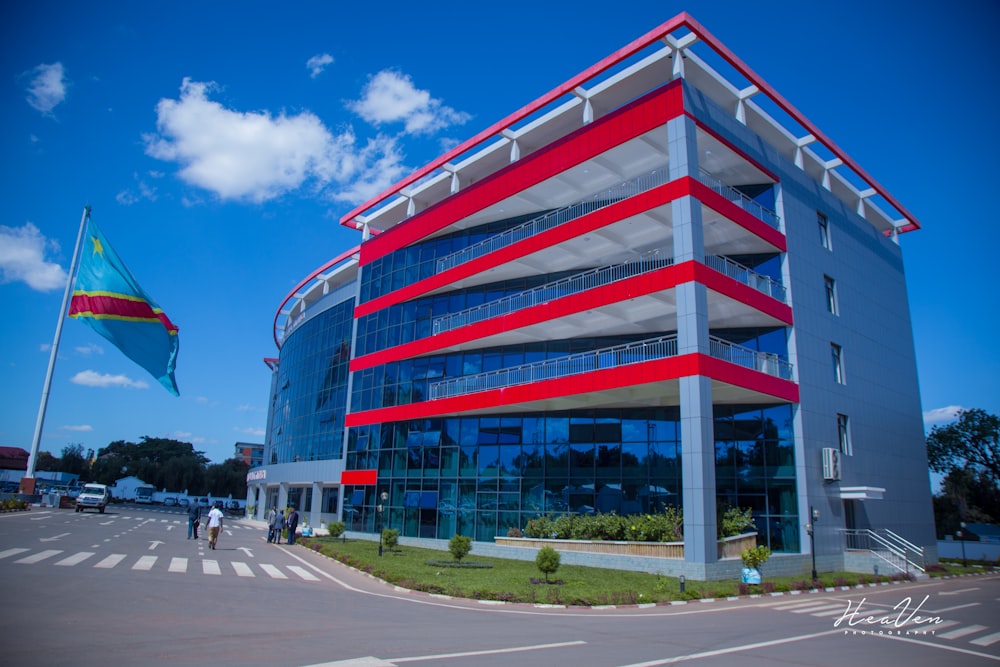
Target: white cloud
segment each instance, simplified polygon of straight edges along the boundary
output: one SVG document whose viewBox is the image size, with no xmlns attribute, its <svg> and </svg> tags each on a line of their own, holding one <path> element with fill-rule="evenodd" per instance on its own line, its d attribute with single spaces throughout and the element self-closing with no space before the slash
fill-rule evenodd
<svg viewBox="0 0 1000 667">
<path fill-rule="evenodd" d="M 227 109 L 206 97 L 215 84 L 194 82 L 185 78 L 179 100 L 161 99 L 157 106 L 159 135 L 145 135 L 147 155 L 181 164 L 180 177 L 187 182 L 213 192 L 225 199 L 246 199 L 259 203 L 295 190 L 311 179 L 321 188 L 332 180 L 345 181 L 351 177 L 356 160 L 353 151 L 354 136 L 350 131 L 337 135 L 332 134 L 315 115 L 305 112 L 292 116 L 284 114 L 273 116 L 266 112 L 240 112 Z"/>
<path fill-rule="evenodd" d="M 150 185 L 138 174 L 134 174 L 133 178 L 136 182 L 135 187 L 123 190 L 116 195 L 116 201 L 120 204 L 126 206 L 130 206 L 144 200 L 155 202 L 158 196 L 156 187 Z M 150 172 L 150 177 L 157 178 L 163 176 L 158 172 Z"/>
<path fill-rule="evenodd" d="M 59 428 L 62 430 L 78 432 L 93 432 L 93 427 L 87 423 L 82 425 L 65 425 Z"/>
<path fill-rule="evenodd" d="M 333 57 L 325 53 L 313 56 L 307 61 L 306 66 L 310 71 L 310 77 L 315 78 L 324 71 L 326 67 L 334 62 Z"/>
<path fill-rule="evenodd" d="M 104 349 L 100 346 L 92 343 L 87 345 L 74 348 L 77 353 L 84 356 L 89 356 L 93 354 L 100 355 L 104 355 Z"/>
<path fill-rule="evenodd" d="M 261 428 L 247 427 L 246 428 L 234 427 L 234 431 L 236 431 L 248 435 L 263 437 L 265 433 L 265 429 Z"/>
<path fill-rule="evenodd" d="M 72 383 L 86 386 L 103 388 L 114 387 L 122 387 L 134 389 L 146 389 L 150 386 L 143 380 L 133 380 L 127 376 L 122 374 L 117 375 L 101 374 L 95 371 L 87 370 L 78 373 L 71 378 Z"/>
<path fill-rule="evenodd" d="M 66 286 L 67 274 L 60 266 L 45 259 L 46 250 L 58 251 L 58 244 L 45 238 L 34 224 L 29 222 L 21 227 L 8 227 L 0 225 L 0 282 L 24 281 L 30 288 L 46 293 Z"/>
<path fill-rule="evenodd" d="M 397 141 L 393 138 L 380 135 L 367 141 L 366 146 L 357 154 L 357 173 L 353 181 L 331 192 L 331 199 L 352 203 L 366 201 L 379 194 L 403 177 L 409 170 L 403 163 L 404 157 Z"/>
<path fill-rule="evenodd" d="M 362 93 L 362 99 L 348 103 L 347 107 L 368 122 L 376 126 L 389 123 L 403 122 L 407 134 L 429 134 L 452 125 L 462 125 L 471 118 L 469 114 L 457 111 L 445 105 L 439 100 L 432 98 L 428 91 L 417 89 L 408 75 L 392 70 L 383 70 L 370 78 Z"/>
<path fill-rule="evenodd" d="M 958 419 L 958 412 L 965 409 L 961 406 L 947 406 L 947 407 L 932 409 L 923 413 L 923 420 L 925 425 L 930 425 L 943 423 L 952 421 Z"/>
<path fill-rule="evenodd" d="M 41 64 L 24 74 L 32 78 L 28 86 L 26 99 L 31 106 L 45 114 L 50 114 L 53 108 L 62 102 L 66 96 L 66 86 L 64 69 L 61 63 L 57 62 L 53 64 Z"/>
</svg>

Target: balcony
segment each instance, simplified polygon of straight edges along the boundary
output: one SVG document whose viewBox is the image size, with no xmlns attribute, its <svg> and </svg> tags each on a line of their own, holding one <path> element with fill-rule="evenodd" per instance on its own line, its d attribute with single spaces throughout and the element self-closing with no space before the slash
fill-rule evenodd
<svg viewBox="0 0 1000 667">
<path fill-rule="evenodd" d="M 556 227 L 623 200 L 665 184 L 669 180 L 668 169 L 664 166 L 592 195 L 584 200 L 541 215 L 517 226 L 473 244 L 442 258 L 437 261 L 436 272 L 440 273 Z"/>
<path fill-rule="evenodd" d="M 664 336 L 508 368 L 439 381 L 429 385 L 429 399 L 434 400 L 527 384 L 621 367 L 677 356 L 677 335 L 672 334 Z M 710 340 L 710 356 L 776 377 L 792 380 L 792 365 L 774 354 L 758 352 L 712 336 Z"/>
<path fill-rule="evenodd" d="M 774 211 L 763 206 L 736 189 L 723 183 L 712 174 L 700 169 L 698 176 L 698 181 L 718 194 L 767 224 L 775 230 L 781 231 L 780 220 Z"/>
<path fill-rule="evenodd" d="M 711 268 L 752 288 L 783 303 L 787 303 L 787 291 L 781 283 L 769 277 L 754 271 L 725 257 L 719 256 L 706 256 L 704 263 Z"/>
<path fill-rule="evenodd" d="M 655 251 L 638 261 L 612 265 L 590 270 L 474 307 L 434 319 L 432 325 L 432 330 L 434 335 L 536 306 L 564 297 L 607 285 L 673 265 L 673 258 L 661 257 Z"/>
</svg>

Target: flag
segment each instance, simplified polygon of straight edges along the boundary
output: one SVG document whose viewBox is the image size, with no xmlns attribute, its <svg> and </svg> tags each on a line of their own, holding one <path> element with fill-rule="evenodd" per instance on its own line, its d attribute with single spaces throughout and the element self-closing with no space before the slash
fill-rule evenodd
<svg viewBox="0 0 1000 667">
<path fill-rule="evenodd" d="M 88 216 L 86 232 L 83 243 L 68 316 L 86 324 L 117 347 L 121 352 L 148 372 L 175 396 L 179 395 L 174 375 L 178 346 L 178 329 L 150 297 L 145 293 L 96 225 Z"/>
</svg>

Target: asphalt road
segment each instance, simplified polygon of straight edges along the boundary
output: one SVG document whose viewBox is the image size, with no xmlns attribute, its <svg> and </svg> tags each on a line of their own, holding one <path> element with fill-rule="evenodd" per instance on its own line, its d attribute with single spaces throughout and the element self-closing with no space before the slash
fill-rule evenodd
<svg viewBox="0 0 1000 667">
<path fill-rule="evenodd" d="M 0 589 L 4 597 L 0 619 L 0 664 L 26 666 L 190 665 L 387 667 L 414 664 L 424 667 L 495 666 L 651 667 L 685 661 L 698 665 L 971 665 L 1000 663 L 1000 577 L 990 575 L 826 592 L 660 606 L 586 609 L 485 603 L 412 593 L 386 584 L 299 547 L 267 545 L 261 527 L 229 519 L 216 551 L 208 550 L 206 540 L 186 540 L 186 517 L 181 509 L 111 506 L 104 515 L 51 509 L 0 515 Z"/>
</svg>

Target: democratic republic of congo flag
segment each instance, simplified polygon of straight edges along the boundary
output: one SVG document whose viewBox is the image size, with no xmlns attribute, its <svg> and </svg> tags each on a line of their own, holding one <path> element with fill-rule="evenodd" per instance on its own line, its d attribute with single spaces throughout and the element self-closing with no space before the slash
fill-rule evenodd
<svg viewBox="0 0 1000 667">
<path fill-rule="evenodd" d="M 88 217 L 86 235 L 84 239 L 68 317 L 82 321 L 117 347 L 128 357 L 148 372 L 176 397 L 179 393 L 174 376 L 178 345 L 178 329 L 158 306 L 143 290 L 92 220 Z"/>
</svg>

